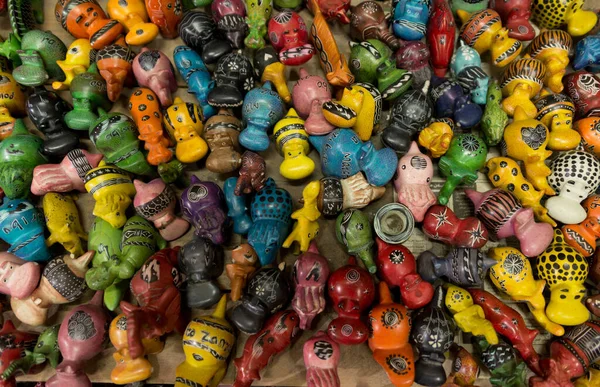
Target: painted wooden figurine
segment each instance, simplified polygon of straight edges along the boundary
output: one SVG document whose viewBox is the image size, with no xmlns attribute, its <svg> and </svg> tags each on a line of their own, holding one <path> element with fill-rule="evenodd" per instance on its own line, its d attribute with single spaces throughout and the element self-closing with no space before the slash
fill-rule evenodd
<svg viewBox="0 0 600 387">
<path fill-rule="evenodd" d="M 157 178 L 147 183 L 137 179 L 133 181 L 137 193 L 134 198 L 133 204 L 137 213 L 144 218 L 152 222 L 163 238 L 167 241 L 172 241 L 177 239 L 186 233 L 189 228 L 189 223 L 185 220 L 179 217 L 174 214 L 177 198 L 175 193 L 172 188 L 161 179 Z"/>
<path fill-rule="evenodd" d="M 359 257 L 363 262 L 370 273 L 374 273 L 378 270 L 374 260 L 374 255 L 373 248 L 374 242 L 373 233 L 370 221 L 366 214 L 359 210 L 351 209 L 339 214 L 336 220 L 336 234 L 338 241 L 344 245 L 348 253 Z"/>
<path fill-rule="evenodd" d="M 596 156 L 596 157 L 600 157 L 600 132 L 595 128 L 600 128 L 600 117 L 589 117 L 587 118 L 583 118 L 575 121 L 574 126 L 575 130 L 580 134 L 582 139 L 581 144 L 586 152 L 590 153 Z"/>
<path fill-rule="evenodd" d="M 502 90 L 498 82 L 495 80 L 489 83 L 487 91 L 486 102 L 484 112 L 480 122 L 484 140 L 488 146 L 494 146 L 499 144 L 503 138 L 504 130 L 508 123 L 508 115 L 503 109 L 501 104 L 502 100 Z"/>
<path fill-rule="evenodd" d="M 49 308 L 54 305 L 64 304 L 72 302 L 80 298 L 87 289 L 85 281 L 85 276 L 88 266 L 94 255 L 94 251 L 90 251 L 76 258 L 72 254 L 54 258 L 48 262 L 43 271 L 39 285 L 29 296 L 23 299 L 11 298 L 11 308 L 15 315 L 21 322 L 34 326 L 43 325 L 46 321 L 48 316 Z"/>
<path fill-rule="evenodd" d="M 520 243 L 520 249 L 527 257 L 534 257 L 542 253 L 548 246 L 552 240 L 552 226 L 547 223 L 536 223 L 534 219 L 533 210 L 529 208 L 523 208 L 521 204 L 518 200 L 510 191 L 506 191 L 496 188 L 483 193 L 468 189 L 464 191 L 474 205 L 476 214 L 491 234 L 499 239 L 501 239 L 511 236 L 516 236 Z"/>
<path fill-rule="evenodd" d="M 361 319 L 361 314 L 370 307 L 375 298 L 375 285 L 371 276 L 366 270 L 357 265 L 354 257 L 350 256 L 348 260 L 348 264 L 338 269 L 331 274 L 328 280 L 328 294 L 333 302 L 333 309 L 337 313 L 337 317 L 330 322 L 327 330 L 328 336 L 339 344 L 350 345 L 357 345 L 365 342 L 368 338 L 368 328 Z"/>
<path fill-rule="evenodd" d="M 504 72 L 500 80 L 500 85 L 504 98 L 502 102 L 502 106 L 505 112 L 511 117 L 516 115 L 516 110 L 519 106 L 528 118 L 533 118 L 537 115 L 537 110 L 531 99 L 537 95 L 543 86 L 543 82 L 547 72 L 545 64 L 539 60 L 530 58 L 522 58 L 511 63 Z"/>
<path fill-rule="evenodd" d="M 217 30 L 224 36 L 234 49 L 239 49 L 244 48 L 244 39 L 248 33 L 248 27 L 246 23 L 246 8 L 243 0 L 213 0 L 211 6 L 211 12 L 214 20 L 217 26 Z M 256 7 L 256 4 L 251 6 Z"/>
<path fill-rule="evenodd" d="M 567 32 L 560 30 L 546 30 L 541 32 L 531 43 L 529 47 L 529 56 L 542 62 L 547 70 L 544 79 L 544 84 L 555 93 L 560 93 L 563 89 L 563 77 L 566 72 L 566 68 L 569 63 L 569 56 L 573 49 L 573 41 L 571 37 Z"/>
<path fill-rule="evenodd" d="M 260 86 L 251 90 L 246 94 L 242 108 L 242 117 L 247 126 L 240 132 L 239 140 L 241 145 L 249 150 L 257 152 L 266 151 L 270 143 L 267 133 L 276 123 L 284 117 L 285 111 L 285 105 L 269 81 Z"/>
<path fill-rule="evenodd" d="M 250 216 L 248 204 L 247 195 L 243 193 L 239 196 L 235 194 L 235 189 L 239 178 L 234 177 L 230 177 L 223 183 L 223 190 L 228 211 L 227 215 L 233 224 L 233 233 L 240 235 L 247 235 L 250 228 L 253 222 Z"/>
<path fill-rule="evenodd" d="M 292 101 L 295 109 L 301 118 L 305 120 L 305 126 L 306 132 L 310 135 L 324 135 L 329 133 L 336 128 L 326 120 L 323 114 L 322 105 L 332 99 L 332 94 L 331 89 L 327 81 L 321 77 L 316 75 L 311 75 L 302 67 L 299 72 L 299 78 L 292 90 Z"/>
<path fill-rule="evenodd" d="M 65 114 L 64 120 L 69 128 L 79 130 L 88 130 L 91 125 L 98 119 L 97 109 L 101 108 L 108 112 L 112 106 L 112 102 L 108 99 L 106 82 L 98 72 L 97 66 L 94 62 L 86 72 L 78 74 L 72 81 L 70 87 L 71 96 L 73 101 L 73 109 Z"/>
<path fill-rule="evenodd" d="M 45 262 L 49 260 L 51 256 L 44 239 L 44 220 L 43 216 L 38 209 L 28 202 L 20 199 L 14 199 L 4 198 L 0 210 L 0 238 L 10 246 L 6 251 L 24 260 L 36 262 Z"/>
<path fill-rule="evenodd" d="M 246 23 L 248 27 L 248 33 L 244 40 L 245 46 L 252 49 L 262 49 L 265 45 L 265 40 L 264 38 L 267 34 L 267 21 L 271 18 L 272 9 L 271 2 L 262 0 L 246 0 L 246 8 L 247 12 Z"/>
<path fill-rule="evenodd" d="M 67 251 L 75 256 L 81 256 L 84 252 L 82 246 L 81 239 L 87 240 L 87 234 L 82 227 L 75 201 L 72 197 L 51 192 L 44 195 L 42 201 L 44 216 L 47 229 L 51 232 L 46 242 L 49 247 L 56 243 L 60 243 Z"/>
<path fill-rule="evenodd" d="M 579 119 L 587 117 L 596 117 L 600 116 L 600 78 L 593 74 L 584 70 L 580 70 L 569 74 L 562 79 L 565 86 L 565 91 L 574 103 L 576 109 L 574 118 Z"/>
<path fill-rule="evenodd" d="M 431 62 L 434 74 L 440 77 L 445 76 L 449 66 L 454 49 L 454 45 L 456 30 L 455 20 L 447 0 L 433 0 L 427 30 L 427 41 L 431 55 Z"/>
<path fill-rule="evenodd" d="M 305 23 L 301 16 L 297 13 L 292 11 L 283 11 L 269 20 L 268 27 L 268 32 L 270 41 L 274 48 L 278 51 L 279 59 L 284 65 L 296 66 L 305 63 L 312 58 L 314 51 L 313 46 L 308 43 L 308 31 Z"/>
<path fill-rule="evenodd" d="M 164 108 L 168 107 L 173 104 L 172 94 L 177 90 L 177 82 L 176 82 L 172 64 L 167 56 L 159 50 L 150 49 L 145 46 L 137 56 L 133 59 L 132 68 L 133 72 L 138 83 L 141 87 L 146 87 L 150 89 L 157 95 L 161 105 Z"/>
<path fill-rule="evenodd" d="M 93 60 L 94 53 L 88 39 L 75 39 L 68 48 L 65 59 L 56 62 L 65 75 L 65 81 L 56 81 L 52 83 L 52 88 L 55 90 L 68 90 L 72 81 L 78 74 L 86 72 Z"/>
<path fill-rule="evenodd" d="M 429 2 L 418 0 L 403 0 L 395 2 L 392 27 L 394 34 L 402 40 L 415 41 L 421 40 L 425 36 L 426 28 L 429 17 Z"/>
<path fill-rule="evenodd" d="M 491 0 L 489 3 L 489 7 L 495 10 L 500 15 L 503 25 L 509 30 L 508 37 L 522 41 L 528 41 L 534 39 L 536 33 L 530 21 L 532 0 L 513 0 L 509 1 L 499 0 Z"/>
<path fill-rule="evenodd" d="M 454 248 L 444 257 L 438 257 L 429 250 L 422 252 L 417 261 L 417 269 L 419 274 L 428 282 L 433 283 L 438 279 L 444 277 L 451 283 L 460 286 L 466 287 L 481 286 L 487 274 L 488 269 L 492 267 L 496 262 L 478 249 L 464 248 Z"/>
<path fill-rule="evenodd" d="M 241 298 L 243 290 L 245 289 L 248 278 L 252 276 L 256 269 L 255 267 L 258 257 L 253 249 L 249 244 L 245 243 L 232 250 L 231 255 L 232 263 L 226 265 L 225 268 L 226 273 L 231 282 L 231 290 L 230 297 L 232 301 L 237 301 Z"/>
<path fill-rule="evenodd" d="M 218 303 L 214 312 L 209 316 L 204 316 L 194 319 L 188 324 L 183 337 L 183 349 L 186 356 L 184 362 L 179 365 L 176 370 L 175 387 L 185 387 L 193 384 L 205 386 L 211 383 L 218 385 L 225 375 L 227 368 L 227 361 L 231 352 L 235 349 L 235 334 L 230 324 L 225 317 L 227 301 L 226 295 L 223 295 Z M 205 333 L 211 339 L 206 343 L 202 338 Z"/>
<path fill-rule="evenodd" d="M 113 102 L 117 101 L 122 92 L 126 79 L 132 75 L 132 64 L 135 54 L 130 48 L 117 44 L 113 44 L 100 49 L 96 56 L 96 62 L 101 75 L 105 80 L 107 84 L 107 90 L 108 98 Z"/>
<path fill-rule="evenodd" d="M 575 50 L 575 56 L 573 59 L 573 68 L 576 70 L 586 68 L 595 72 L 600 64 L 600 58 L 597 53 L 597 48 L 600 43 L 600 36 L 596 34 L 586 37 L 577 43 Z"/>
<path fill-rule="evenodd" d="M 233 108 L 243 105 L 245 94 L 254 89 L 254 75 L 251 61 L 245 56 L 237 52 L 231 52 L 219 58 L 214 73 L 214 78 L 215 86 L 209 93 L 207 98 L 209 105 L 214 107 Z"/>
<path fill-rule="evenodd" d="M 446 292 L 445 304 L 447 308 L 452 314 L 458 328 L 466 333 L 470 333 L 475 336 L 484 336 L 487 342 L 493 345 L 498 344 L 498 337 L 490 321 L 485 319 L 485 315 L 483 310 L 479 305 L 475 305 L 469 292 L 455 285 L 449 285 Z"/>
<path fill-rule="evenodd" d="M 441 174 L 447 178 L 438 196 L 438 202 L 443 205 L 447 204 L 451 195 L 459 184 L 473 184 L 477 178 L 477 171 L 484 166 L 487 154 L 487 147 L 481 138 L 474 134 L 467 133 L 454 136 L 445 155 L 440 158 L 439 166 Z"/>
<path fill-rule="evenodd" d="M 290 346 L 292 341 L 299 333 L 299 319 L 295 311 L 285 310 L 277 313 L 268 320 L 263 329 L 250 336 L 247 340 L 241 357 L 235 359 L 234 361 L 237 371 L 233 387 L 250 387 L 255 380 L 260 380 L 260 371 L 267 366 L 274 356 L 282 352 Z"/>
<path fill-rule="evenodd" d="M 367 205 L 383 196 L 385 192 L 385 187 L 380 187 L 369 184 L 361 171 L 354 175 L 344 179 L 340 179 L 333 177 L 325 177 L 320 180 L 320 189 L 317 201 L 317 207 L 322 214 L 327 217 L 335 217 L 341 212 L 347 209 L 358 209 L 366 207 Z"/>
<path fill-rule="evenodd" d="M 490 78 L 481 68 L 481 59 L 479 53 L 473 48 L 465 44 L 461 44 L 457 49 L 452 57 L 451 64 L 451 70 L 457 81 L 464 89 L 468 91 L 472 101 L 480 105 L 485 105 L 486 103 Z"/>
<path fill-rule="evenodd" d="M 253 223 L 248 233 L 248 242 L 255 250 L 262 266 L 270 264 L 274 262 L 277 256 L 278 252 L 288 235 L 292 221 L 290 217 L 293 210 L 292 198 L 288 191 L 282 188 L 277 187 L 273 179 L 269 178 L 265 184 L 265 188 L 256 194 L 252 200 L 251 205 L 251 215 Z"/>
<path fill-rule="evenodd" d="M 351 8 L 350 37 L 354 40 L 359 41 L 365 41 L 369 39 L 377 39 L 385 43 L 393 50 L 399 49 L 400 43 L 389 30 L 389 20 L 380 4 L 374 1 L 368 0 L 359 3 Z M 424 31 L 424 22 L 423 24 L 424 12 L 418 7 L 413 7 L 410 12 L 406 12 L 403 16 L 412 19 L 411 26 L 418 30 L 417 25 L 421 24 Z M 393 26 L 394 32 L 398 37 L 397 29 L 401 24 L 394 22 Z M 418 40 L 421 38 L 413 39 L 404 38 L 407 40 Z"/>
<path fill-rule="evenodd" d="M 566 24 L 569 35 L 576 37 L 583 36 L 592 30 L 597 23 L 598 17 L 595 12 L 581 9 L 585 2 L 577 0 L 557 0 L 545 3 L 541 0 L 533 0 L 533 21 L 542 29 L 556 29 Z"/>
<path fill-rule="evenodd" d="M 450 118 L 458 128 L 471 128 L 479 124 L 483 114 L 482 108 L 471 100 L 471 95 L 465 92 L 463 88 L 457 80 L 433 76 L 431 80 L 431 89 L 430 93 L 434 108 L 434 116 L 438 118 Z"/>
<path fill-rule="evenodd" d="M 392 149 L 401 155 L 412 151 L 412 141 L 418 132 L 422 131 L 427 125 L 432 118 L 433 107 L 425 92 L 420 90 L 410 90 L 395 100 L 391 110 L 388 126 L 383 130 L 381 138 L 383 144 Z"/>
<path fill-rule="evenodd" d="M 423 219 L 422 230 L 424 234 L 431 238 L 452 246 L 478 249 L 483 247 L 488 242 L 488 231 L 482 222 L 475 217 L 466 217 L 462 219 L 458 218 L 454 212 L 448 207 L 441 205 L 434 205 L 429 208 Z"/>
<path fill-rule="evenodd" d="M 199 308 L 203 309 L 212 308 L 221 299 L 222 293 L 216 281 L 217 278 L 222 274 L 224 266 L 224 254 L 221 246 L 213 244 L 210 240 L 203 238 L 195 238 L 183 245 L 178 254 L 178 263 L 182 274 L 186 279 L 185 286 L 186 300 L 189 308 Z"/>
<path fill-rule="evenodd" d="M 189 46 L 193 50 L 197 50 L 198 52 L 202 52 L 204 47 L 214 40 L 220 40 L 216 30 L 216 26 L 211 15 L 204 11 L 192 9 L 185 12 L 178 27 L 178 31 L 181 38 L 185 45 Z"/>
<path fill-rule="evenodd" d="M 480 369 L 478 364 L 473 355 L 464 348 L 454 343 L 450 349 L 451 355 L 453 355 L 454 359 L 452 363 L 452 370 L 447 379 L 443 387 L 473 386 L 480 374 Z"/>
<path fill-rule="evenodd" d="M 41 268 L 39 264 L 35 262 L 29 262 L 22 259 L 11 253 L 5 252 L 0 253 L 0 293 L 13 297 L 20 298 L 26 298 L 35 290 L 39 282 L 41 272 Z"/>
<path fill-rule="evenodd" d="M 206 168 L 212 172 L 219 173 L 228 173 L 236 171 L 241 166 L 242 158 L 240 152 L 241 150 L 238 138 L 242 129 L 242 125 L 239 119 L 237 119 L 229 109 L 220 109 L 218 113 L 207 120 L 205 126 L 204 137 L 211 151 L 206 160 Z"/>
<path fill-rule="evenodd" d="M 0 330 L 0 339 L 4 343 L 0 349 L 0 359 L 2 362 L 0 366 L 0 371 L 3 372 L 7 371 L 14 363 L 21 361 L 25 358 L 27 352 L 33 351 L 36 345 L 36 340 L 39 338 L 37 334 L 17 330 L 13 322 L 7 319 Z M 1 379 L 0 384 L 4 387 L 16 387 L 17 383 L 14 376 Z M 36 370 L 40 370 L 38 366 Z"/>
<path fill-rule="evenodd" d="M 369 311 L 369 333 L 368 343 L 374 358 L 385 371 L 393 385 L 399 387 L 408 387 L 413 385 L 415 376 L 415 365 L 413 349 L 409 342 L 409 337 L 411 326 L 410 318 L 405 307 L 401 304 L 394 302 L 386 282 L 381 281 L 379 285 L 379 304 Z"/>
<path fill-rule="evenodd" d="M 257 270 L 248 282 L 246 293 L 243 295 L 240 303 L 234 307 L 231 313 L 231 321 L 234 326 L 241 331 L 248 334 L 255 334 L 261 330 L 265 324 L 265 320 L 276 312 L 281 309 L 289 302 L 290 294 L 289 284 L 284 272 L 285 264 L 281 263 L 278 267 L 263 267 Z"/>
<path fill-rule="evenodd" d="M 259 155 L 250 151 L 245 151 L 242 157 L 242 164 L 239 172 L 239 176 L 234 191 L 235 195 L 249 194 L 253 192 L 260 192 L 265 186 L 267 181 L 266 168 L 266 161 Z"/>
<path fill-rule="evenodd" d="M 444 292 L 442 287 L 438 286 L 435 290 L 433 299 L 429 305 L 419 310 L 412 317 L 412 327 L 410 335 L 411 339 L 415 344 L 419 354 L 419 359 L 415 364 L 415 382 L 425 386 L 440 386 L 446 379 L 446 373 L 442 365 L 445 360 L 445 354 L 448 350 L 453 342 L 456 328 L 453 319 L 444 311 Z"/>
<path fill-rule="evenodd" d="M 522 301 L 527 302 L 529 309 L 536 320 L 544 329 L 556 336 L 562 336 L 564 333 L 564 327 L 550 321 L 545 311 L 546 307 L 546 303 L 543 293 L 547 281 L 542 280 L 534 280 L 533 271 L 530 261 L 518 250 L 512 247 L 497 247 L 489 251 L 487 254 L 498 262 L 490 270 L 490 279 L 497 289 L 503 292 L 516 301 Z"/>
<path fill-rule="evenodd" d="M 285 116 L 273 127 L 273 134 L 280 153 L 284 158 L 279 169 L 281 175 L 286 178 L 292 180 L 298 180 L 309 176 L 314 171 L 315 165 L 313 161 L 307 155 L 310 151 L 310 144 L 308 140 L 308 135 L 304 128 L 304 121 L 299 117 L 294 108 L 291 108 Z"/>
<path fill-rule="evenodd" d="M 582 222 L 586 217 L 586 212 L 579 203 L 597 190 L 600 183 L 597 179 L 600 173 L 600 162 L 596 157 L 589 153 L 581 151 L 573 150 L 560 153 L 551 163 L 550 168 L 552 172 L 548 177 L 548 182 L 558 195 L 547 200 L 546 205 L 549 215 L 555 219 L 566 224 L 572 224 Z"/>
<path fill-rule="evenodd" d="M 254 70 L 257 77 L 260 81 L 264 83 L 268 81 L 272 83 L 283 101 L 288 104 L 291 102 L 291 95 L 287 85 L 287 80 L 285 72 L 286 66 L 280 62 L 276 50 L 271 46 L 267 46 L 256 51 L 254 55 Z M 263 2 L 263 4 L 271 4 L 268 2 Z"/>
<path fill-rule="evenodd" d="M 343 24 L 350 24 L 350 19 L 347 14 L 350 9 L 351 5 L 351 1 L 347 0 L 335 0 L 333 1 L 317 0 L 316 5 L 318 5 L 324 17 L 329 21 L 336 20 Z M 307 6 L 313 13 L 315 12 L 312 8 L 314 7 L 315 3 L 308 1 Z"/>
<path fill-rule="evenodd" d="M 557 151 L 564 151 L 574 149 L 578 146 L 581 141 L 581 136 L 572 127 L 575 108 L 573 103 L 568 96 L 561 94 L 548 94 L 535 100 L 535 105 L 538 112 L 535 120 L 540 121 L 550 129 L 547 148 Z"/>
<path fill-rule="evenodd" d="M 163 122 L 169 133 L 176 143 L 175 155 L 178 160 L 183 163 L 195 163 L 205 157 L 208 151 L 208 146 L 206 142 L 202 137 L 204 127 L 202 122 L 203 118 L 200 108 L 197 104 L 190 102 L 184 102 L 181 98 L 176 97 L 173 104 L 164 111 Z"/>
<path fill-rule="evenodd" d="M 323 386 L 332 387 L 340 387 L 340 381 L 337 368 L 340 360 L 340 349 L 339 344 L 333 340 L 323 331 L 319 331 L 303 344 L 303 358 L 305 366 L 307 370 L 306 377 L 307 387 L 319 387 Z"/>
<path fill-rule="evenodd" d="M 117 0 L 110 0 L 107 5 L 108 14 L 113 19 L 118 21 L 123 25 L 124 29 L 127 33 L 125 39 L 127 44 L 135 46 L 144 46 L 150 43 L 155 39 L 159 32 L 159 28 L 156 24 L 148 22 L 148 14 L 143 0 L 129 0 L 125 2 Z"/>
<path fill-rule="evenodd" d="M 183 13 L 183 6 L 181 0 L 168 0 L 164 1 L 156 0 L 145 0 L 146 9 L 148 13 L 151 22 L 159 27 L 160 32 L 163 38 L 170 39 L 176 38 L 178 35 L 178 26 L 182 19 Z"/>
<path fill-rule="evenodd" d="M 381 278 L 391 287 L 399 287 L 402 302 L 408 309 L 418 309 L 424 307 L 431 301 L 434 291 L 433 286 L 428 282 L 423 280 L 416 270 L 416 261 L 414 256 L 409 249 L 400 244 L 390 244 L 385 242 L 379 238 L 376 239 L 378 253 L 376 258 L 378 271 Z"/>
<path fill-rule="evenodd" d="M 498 345 L 491 345 L 481 336 L 472 336 L 471 341 L 473 345 L 474 352 L 483 365 L 487 368 L 490 373 L 490 382 L 493 387 L 523 387 L 527 386 L 526 378 L 529 371 L 525 362 L 523 362 L 511 344 L 510 344 L 500 337 Z"/>
<path fill-rule="evenodd" d="M 208 95 L 215 86 L 212 77 L 200 55 L 189 47 L 185 46 L 177 46 L 173 52 L 173 59 L 176 67 L 188 86 L 188 93 L 192 94 L 198 101 L 203 113 L 203 118 L 209 118 L 216 114 L 216 109 L 208 104 Z"/>
<path fill-rule="evenodd" d="M 416 89 L 423 89 L 429 82 L 433 73 L 429 63 L 431 58 L 430 49 L 426 43 L 421 41 L 408 41 L 395 52 L 396 62 L 396 67 L 410 71 L 413 75 L 413 87 Z"/>
<path fill-rule="evenodd" d="M 327 260 L 320 254 L 315 242 L 312 242 L 309 249 L 296 260 L 293 270 L 294 276 L 295 292 L 292 301 L 292 307 L 297 313 L 300 320 L 299 327 L 304 330 L 311 329 L 312 323 L 315 317 L 325 309 L 326 303 L 324 294 L 325 288 L 330 272 Z"/>
<path fill-rule="evenodd" d="M 440 119 L 433 119 L 431 123 L 427 127 L 423 128 L 419 134 L 418 139 L 419 145 L 425 148 L 429 151 L 428 154 L 433 158 L 439 158 L 444 155 L 447 151 L 454 134 L 454 124 L 452 120 L 448 118 L 442 118 Z"/>
<path fill-rule="evenodd" d="M 319 228 L 318 219 L 321 215 L 317 203 L 318 197 L 320 193 L 320 183 L 317 181 L 312 181 L 306 185 L 302 192 L 302 197 L 303 207 L 295 211 L 290 215 L 291 219 L 295 219 L 296 222 L 292 230 L 282 245 L 285 248 L 289 248 L 295 241 L 297 244 L 297 250 L 304 252 L 308 251 L 310 243 L 319 234 Z"/>
<path fill-rule="evenodd" d="M 191 185 L 184 190 L 181 194 L 180 203 L 183 218 L 192 224 L 195 228 L 195 236 L 209 239 L 215 244 L 220 245 L 225 242 L 225 230 L 228 224 L 228 220 L 225 211 L 224 195 L 222 189 L 215 183 L 207 181 L 202 181 L 196 176 L 192 174 L 191 181 Z"/>
<path fill-rule="evenodd" d="M 586 219 L 578 224 L 563 225 L 562 229 L 566 242 L 581 254 L 586 257 L 593 255 L 596 249 L 596 235 L 598 228 L 598 220 L 600 217 L 599 208 L 600 210 L 600 196 L 596 194 L 592 194 L 583 202 L 583 206 L 587 214 Z"/>
</svg>

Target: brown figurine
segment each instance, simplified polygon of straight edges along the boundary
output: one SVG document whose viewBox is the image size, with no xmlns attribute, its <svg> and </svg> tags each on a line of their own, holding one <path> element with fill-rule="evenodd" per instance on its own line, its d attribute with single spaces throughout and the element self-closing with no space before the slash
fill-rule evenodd
<svg viewBox="0 0 600 387">
<path fill-rule="evenodd" d="M 244 288 L 246 287 L 246 281 L 254 272 L 256 270 L 255 265 L 258 258 L 253 248 L 249 244 L 245 243 L 235 248 L 232 252 L 232 263 L 226 265 L 226 273 L 231 282 L 231 300 L 236 301 L 240 299 Z"/>
<path fill-rule="evenodd" d="M 118 99 L 123 89 L 124 84 L 126 80 L 132 73 L 132 63 L 135 56 L 134 52 L 124 45 L 113 44 L 102 49 L 97 53 L 96 62 L 101 75 L 106 80 L 107 86 L 107 93 L 110 100 L 114 102 Z"/>
<path fill-rule="evenodd" d="M 387 18 L 383 9 L 376 1 L 363 1 L 352 8 L 352 13 L 350 27 L 350 35 L 353 40 L 364 41 L 368 39 L 377 39 L 383 41 L 394 51 L 400 47 L 400 42 L 390 31 Z"/>
<path fill-rule="evenodd" d="M 238 175 L 240 175 L 237 182 L 234 193 L 239 196 L 243 194 L 249 194 L 254 191 L 257 192 L 263 189 L 267 178 L 266 173 L 266 164 L 264 159 L 259 155 L 250 151 L 245 151 L 242 157 L 242 165 Z"/>
<path fill-rule="evenodd" d="M 206 122 L 204 133 L 205 139 L 211 151 L 206 161 L 206 168 L 212 172 L 219 173 L 229 173 L 238 169 L 242 163 L 241 150 L 238 139 L 242 128 L 240 120 L 236 118 L 230 110 L 226 109 L 220 109 L 217 115 L 210 117 Z"/>
</svg>

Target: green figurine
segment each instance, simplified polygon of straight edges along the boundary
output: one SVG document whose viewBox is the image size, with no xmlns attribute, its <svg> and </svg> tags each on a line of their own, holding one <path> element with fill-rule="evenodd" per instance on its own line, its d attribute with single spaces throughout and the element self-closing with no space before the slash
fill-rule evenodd
<svg viewBox="0 0 600 387">
<path fill-rule="evenodd" d="M 267 33 L 267 21 L 270 19 L 272 11 L 271 2 L 262 0 L 246 0 L 246 6 L 247 12 L 246 21 L 249 31 L 244 41 L 246 47 L 253 49 L 262 49 L 265 45 L 265 41 L 264 37 Z"/>
<path fill-rule="evenodd" d="M 504 130 L 508 123 L 508 116 L 501 106 L 502 92 L 500 87 L 497 81 L 493 81 L 488 87 L 485 110 L 481 120 L 481 126 L 484 140 L 488 146 L 494 146 L 500 143 L 503 138 Z"/>
<path fill-rule="evenodd" d="M 35 348 L 31 351 L 24 349 L 25 356 L 13 361 L 0 376 L 1 380 L 7 380 L 14 376 L 16 373 L 21 372 L 26 375 L 33 366 L 42 364 L 47 361 L 49 362 L 52 368 L 56 368 L 59 362 L 60 352 L 58 345 L 58 335 L 60 324 L 59 324 L 46 328 L 39 336 Z"/>
<path fill-rule="evenodd" d="M 526 376 L 528 370 L 525 362 L 521 361 L 517 355 L 513 347 L 501 338 L 498 344 L 494 345 L 489 344 L 483 336 L 472 336 L 471 340 L 476 354 L 484 365 L 487 367 L 490 373 L 490 382 L 492 386 L 503 387 L 528 387 Z"/>
<path fill-rule="evenodd" d="M 456 15 L 458 10 L 462 10 L 470 14 L 481 11 L 488 8 L 488 0 L 451 0 L 451 8 L 454 15 Z"/>
<path fill-rule="evenodd" d="M 89 130 L 90 126 L 99 118 L 95 111 L 99 108 L 101 108 L 107 111 L 111 109 L 112 104 L 107 95 L 107 85 L 105 80 L 98 72 L 96 63 L 93 63 L 86 72 L 76 75 L 69 86 L 73 101 L 73 110 L 69 112 L 65 115 L 65 122 L 69 128 L 77 130 Z"/>
<path fill-rule="evenodd" d="M 43 0 L 8 0 L 8 10 L 9 18 L 12 30 L 16 38 L 20 40 L 23 35 L 31 30 L 35 30 L 36 26 L 35 23 L 41 24 L 44 22 L 43 11 Z"/>
<path fill-rule="evenodd" d="M 303 0 L 275 0 L 273 1 L 274 5 L 274 8 L 279 11 L 293 11 L 298 12 L 303 9 Z"/>
<path fill-rule="evenodd" d="M 29 193 L 33 176 L 33 170 L 36 166 L 48 163 L 48 161 L 41 151 L 43 144 L 43 140 L 35 135 L 29 133 L 24 123 L 20 118 L 15 121 L 13 132 L 4 140 L 0 144 L 0 186 L 4 191 L 5 195 L 10 199 L 23 199 L 27 198 Z"/>
<path fill-rule="evenodd" d="M 88 248 L 97 252 L 86 275 L 86 281 L 89 287 L 94 290 L 104 290 L 104 303 L 109 310 L 116 310 L 128 286 L 128 281 L 150 256 L 158 250 L 166 247 L 167 243 L 150 223 L 142 217 L 135 215 L 127 220 L 122 230 L 116 229 L 100 218 L 96 218 L 89 233 Z"/>
<path fill-rule="evenodd" d="M 439 167 L 441 174 L 447 178 L 445 183 L 438 196 L 438 202 L 443 205 L 447 204 L 451 195 L 457 186 L 462 183 L 473 184 L 477 178 L 477 171 L 483 167 L 485 163 L 487 154 L 487 147 L 482 138 L 474 134 L 467 133 L 454 136 L 445 155 L 440 158 Z"/>
<path fill-rule="evenodd" d="M 181 163 L 178 159 L 174 159 L 167 163 L 161 164 L 158 167 L 158 173 L 162 180 L 167 184 L 174 184 L 181 188 L 189 187 L 190 183 L 186 177 L 183 172 L 185 168 L 185 164 Z"/>
<path fill-rule="evenodd" d="M 124 170 L 137 175 L 152 176 L 156 175 L 153 168 L 149 165 L 144 154 L 140 149 L 140 142 L 138 138 L 139 133 L 135 124 L 131 118 L 124 114 L 116 112 L 108 113 L 103 108 L 97 108 L 100 116 L 89 128 L 89 133 L 91 141 L 95 145 L 99 152 L 103 154 L 107 163 L 115 165 Z"/>
<path fill-rule="evenodd" d="M 361 210 L 349 209 L 339 214 L 336 221 L 336 235 L 339 242 L 345 245 L 348 253 L 358 256 L 363 262 L 370 273 L 375 273 L 377 269 L 374 260 L 374 255 L 373 248 L 374 241 L 371 227 L 371 223 L 366 215 Z"/>
<path fill-rule="evenodd" d="M 213 0 L 183 0 L 182 3 L 184 10 L 184 12 L 186 12 L 193 9 L 203 7 L 210 7 L 212 3 Z"/>
</svg>

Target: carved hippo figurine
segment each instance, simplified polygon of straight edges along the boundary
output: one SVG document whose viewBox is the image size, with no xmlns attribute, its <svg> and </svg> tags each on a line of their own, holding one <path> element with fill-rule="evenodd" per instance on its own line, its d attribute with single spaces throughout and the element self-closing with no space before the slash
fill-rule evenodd
<svg viewBox="0 0 600 387">
<path fill-rule="evenodd" d="M 158 97 L 162 106 L 167 107 L 174 103 L 171 94 L 177 90 L 177 85 L 172 65 L 169 59 L 165 54 L 158 50 L 151 49 L 144 47 L 138 55 L 133 59 L 132 69 L 139 86 L 150 88 Z"/>
</svg>

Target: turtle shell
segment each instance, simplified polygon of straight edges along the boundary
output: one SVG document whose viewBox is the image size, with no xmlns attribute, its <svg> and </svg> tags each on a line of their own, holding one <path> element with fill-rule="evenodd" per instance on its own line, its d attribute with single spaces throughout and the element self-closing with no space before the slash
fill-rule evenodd
<svg viewBox="0 0 600 387">
<path fill-rule="evenodd" d="M 510 63 L 501 77 L 500 87 L 503 89 L 515 81 L 519 82 L 524 80 L 536 83 L 541 88 L 543 85 L 543 81 L 546 75 L 546 69 L 543 63 L 539 60 L 528 58 L 522 58 Z"/>
<path fill-rule="evenodd" d="M 545 30 L 540 33 L 531 43 L 529 46 L 529 52 L 532 58 L 536 58 L 542 51 L 549 49 L 561 49 L 569 53 L 570 53 L 573 47 L 573 41 L 571 36 L 566 31 L 560 30 Z"/>
<path fill-rule="evenodd" d="M 569 97 L 564 94 L 549 94 L 539 98 L 535 102 L 535 106 L 538 112 L 535 120 L 542 121 L 544 117 L 552 113 L 557 110 L 568 110 L 574 113 L 575 111 L 575 107 L 572 101 Z"/>
</svg>

